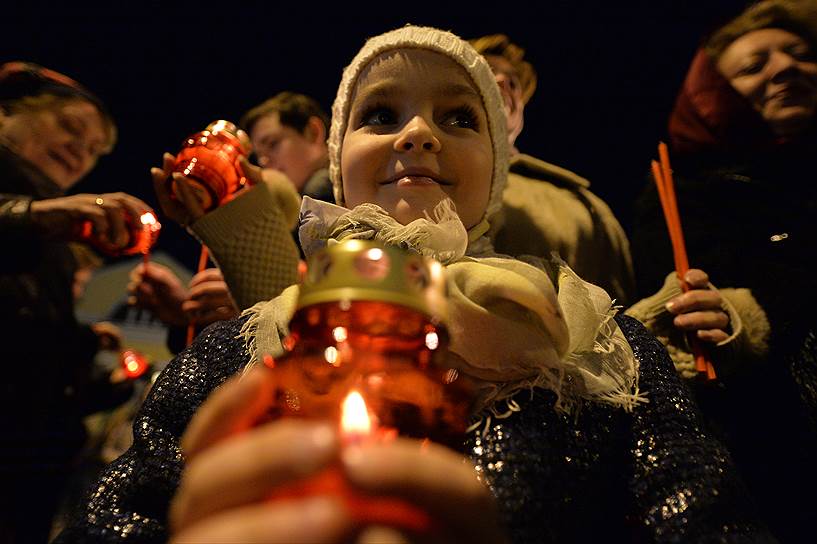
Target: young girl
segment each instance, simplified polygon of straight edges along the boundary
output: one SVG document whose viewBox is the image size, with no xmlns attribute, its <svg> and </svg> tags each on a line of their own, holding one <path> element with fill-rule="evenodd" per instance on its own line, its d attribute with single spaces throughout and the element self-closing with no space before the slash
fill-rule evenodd
<svg viewBox="0 0 817 544">
<path fill-rule="evenodd" d="M 77 525 L 63 535 L 64 539 L 160 541 L 170 532 L 176 541 L 280 541 L 341 542 L 356 534 L 363 540 L 405 540 L 390 527 L 358 527 L 340 503 L 327 497 L 268 502 L 275 486 L 313 474 L 340 457 L 349 482 L 367 492 L 395 496 L 433 513 L 441 539 L 494 543 L 509 536 L 515 541 L 641 541 L 763 539 L 725 450 L 702 430 L 698 416 L 661 346 L 630 318 L 614 318 L 609 297 L 559 263 L 526 263 L 496 255 L 484 235 L 499 205 L 507 169 L 507 144 L 501 100 L 489 66 L 468 44 L 452 34 L 434 29 L 408 26 L 370 39 L 345 71 L 335 100 L 330 141 L 331 171 L 338 207 L 306 200 L 302 212 L 301 239 L 307 255 L 328 242 L 354 238 L 375 239 L 430 255 L 447 265 L 450 288 L 450 364 L 480 384 L 484 408 L 474 418 L 481 423 L 462 446 L 471 461 L 441 446 L 420 447 L 414 439 L 341 450 L 333 430 L 325 425 L 287 420 L 252 426 L 267 408 L 264 392 L 270 387 L 265 369 L 248 369 L 262 352 L 277 355 L 298 287 L 248 309 L 240 319 L 211 326 L 164 371 L 135 423 L 135 446 L 107 470 Z M 214 392 L 228 377 L 244 370 L 241 375 Z"/>
</svg>

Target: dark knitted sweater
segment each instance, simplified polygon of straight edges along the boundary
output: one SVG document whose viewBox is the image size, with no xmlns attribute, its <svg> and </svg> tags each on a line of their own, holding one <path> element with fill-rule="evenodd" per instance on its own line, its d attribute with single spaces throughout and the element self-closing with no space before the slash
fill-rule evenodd
<svg viewBox="0 0 817 544">
<path fill-rule="evenodd" d="M 618 321 L 641 363 L 641 389 L 647 391 L 650 401 L 630 413 L 588 401 L 576 415 L 562 415 L 553 409 L 555 395 L 545 390 L 516 395 L 522 410 L 471 433 L 462 451 L 469 455 L 497 498 L 508 534 L 514 542 L 765 542 L 773 540 L 756 520 L 748 496 L 736 475 L 727 451 L 702 427 L 699 413 L 676 375 L 664 349 L 637 321 L 621 316 Z M 236 338 L 241 319 L 212 325 L 164 370 L 134 423 L 134 446 L 106 470 L 73 524 L 59 537 L 58 542 L 162 542 L 166 537 L 167 505 L 176 489 L 183 466 L 178 440 L 196 409 L 217 386 L 242 368 L 249 358 L 242 341 Z"/>
</svg>

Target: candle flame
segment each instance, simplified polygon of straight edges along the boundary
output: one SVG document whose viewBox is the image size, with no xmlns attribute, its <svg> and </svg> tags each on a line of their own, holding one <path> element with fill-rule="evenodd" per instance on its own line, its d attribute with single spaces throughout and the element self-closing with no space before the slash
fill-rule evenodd
<svg viewBox="0 0 817 544">
<path fill-rule="evenodd" d="M 435 331 L 431 331 L 426 334 L 425 341 L 426 347 L 431 350 L 436 350 L 439 346 L 439 336 Z"/>
<path fill-rule="evenodd" d="M 155 216 L 152 212 L 146 212 L 141 215 L 140 220 L 143 225 L 151 225 L 156 224 L 157 220 Z"/>
<path fill-rule="evenodd" d="M 372 424 L 367 409 L 366 404 L 361 394 L 357 390 L 352 390 L 345 398 L 342 405 L 341 420 L 341 429 L 344 435 L 353 435 L 364 436 L 370 434 L 372 429 Z"/>
</svg>

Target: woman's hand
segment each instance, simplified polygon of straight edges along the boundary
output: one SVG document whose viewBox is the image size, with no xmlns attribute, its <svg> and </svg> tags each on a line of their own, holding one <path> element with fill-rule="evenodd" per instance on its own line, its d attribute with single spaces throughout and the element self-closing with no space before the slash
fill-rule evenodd
<svg viewBox="0 0 817 544">
<path fill-rule="evenodd" d="M 41 231 L 58 238 L 67 239 L 75 238 L 81 227 L 82 222 L 88 221 L 92 224 L 94 232 L 101 242 L 112 245 L 116 248 L 123 248 L 129 243 L 131 234 L 126 222 L 126 216 L 130 216 L 132 224 L 140 225 L 140 216 L 147 211 L 152 211 L 150 207 L 139 199 L 124 192 L 99 194 L 83 194 L 33 201 L 30 207 L 31 220 Z"/>
<path fill-rule="evenodd" d="M 176 157 L 166 152 L 163 156 L 163 165 L 161 169 L 154 167 L 150 170 L 155 191 L 164 215 L 184 227 L 190 225 L 205 214 L 203 203 L 198 195 L 195 187 L 188 178 L 177 172 L 173 172 Z M 176 192 L 173 196 L 167 180 L 171 175 L 175 184 Z"/>
<path fill-rule="evenodd" d="M 208 268 L 196 274 L 192 279 L 189 285 L 189 298 L 182 303 L 182 309 L 191 321 L 200 326 L 204 326 L 219 320 L 231 319 L 238 316 L 240 311 L 233 299 L 221 272 L 219 268 Z"/>
<path fill-rule="evenodd" d="M 691 289 L 667 303 L 666 307 L 669 312 L 675 315 L 673 323 L 677 328 L 694 333 L 701 340 L 712 343 L 718 343 L 726 340 L 729 336 L 728 330 L 730 323 L 729 315 L 723 310 L 723 300 L 718 290 L 710 288 L 708 275 L 700 269 L 690 269 L 686 274 L 684 279 Z"/>
<path fill-rule="evenodd" d="M 271 493 L 281 486 L 316 474 L 331 465 L 343 467 L 351 484 L 364 491 L 404 500 L 426 510 L 434 517 L 439 534 L 422 536 L 422 541 L 439 538 L 445 541 L 502 542 L 492 498 L 485 487 L 478 481 L 473 467 L 460 456 L 443 447 L 407 439 L 346 449 L 337 465 L 341 451 L 339 438 L 331 425 L 287 419 L 255 426 L 266 418 L 274 387 L 274 374 L 262 367 L 229 382 L 213 394 L 194 417 L 181 443 L 188 463 L 171 507 L 170 522 L 174 542 L 215 541 L 226 542 L 348 542 L 351 537 L 361 543 L 387 537 L 396 541 L 410 541 L 413 535 L 404 535 L 395 529 L 378 526 L 363 527 L 338 497 L 330 496 L 269 500 Z"/>
</svg>

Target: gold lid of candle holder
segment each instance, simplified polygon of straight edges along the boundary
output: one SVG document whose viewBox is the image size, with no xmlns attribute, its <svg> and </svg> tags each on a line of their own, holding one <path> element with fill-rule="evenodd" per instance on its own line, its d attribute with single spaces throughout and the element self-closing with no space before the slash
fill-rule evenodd
<svg viewBox="0 0 817 544">
<path fill-rule="evenodd" d="M 229 133 L 239 141 L 242 149 L 245 154 L 249 154 L 252 149 L 251 141 L 246 132 L 230 121 L 224 120 L 216 120 L 207 125 L 205 130 L 215 134 L 222 131 Z"/>
<path fill-rule="evenodd" d="M 358 240 L 349 240 L 329 246 L 309 259 L 305 281 L 301 287 L 297 308 L 326 302 L 379 301 L 402 305 L 424 313 L 436 321 L 444 324 L 447 320 L 446 281 L 443 266 L 436 260 L 377 242 Z"/>
</svg>

